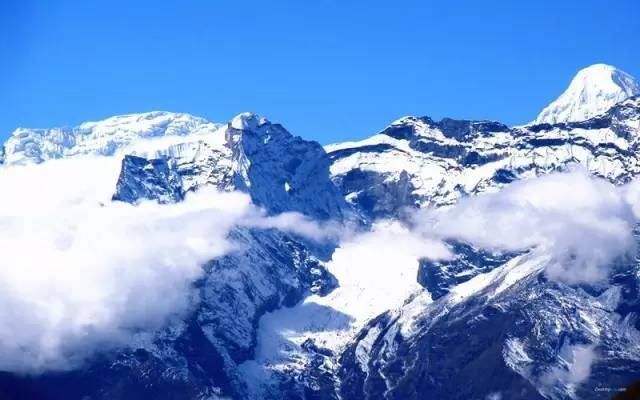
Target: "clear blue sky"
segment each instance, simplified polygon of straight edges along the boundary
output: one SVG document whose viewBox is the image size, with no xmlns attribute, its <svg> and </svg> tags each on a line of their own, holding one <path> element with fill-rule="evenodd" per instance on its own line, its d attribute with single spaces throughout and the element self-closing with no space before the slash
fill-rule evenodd
<svg viewBox="0 0 640 400">
<path fill-rule="evenodd" d="M 640 1 L 498 1 L 221 1 L 118 0 L 102 1 L 0 0 L 0 136 L 3 140 L 17 126 L 36 127 L 68 126 L 117 114 L 157 110 L 182 111 L 224 122 L 241 111 L 253 111 L 285 125 L 293 133 L 325 143 L 369 136 L 400 116 L 411 114 L 474 119 L 494 119 L 513 124 L 526 122 L 562 91 L 579 68 L 598 62 L 612 64 L 640 78 Z"/>
</svg>

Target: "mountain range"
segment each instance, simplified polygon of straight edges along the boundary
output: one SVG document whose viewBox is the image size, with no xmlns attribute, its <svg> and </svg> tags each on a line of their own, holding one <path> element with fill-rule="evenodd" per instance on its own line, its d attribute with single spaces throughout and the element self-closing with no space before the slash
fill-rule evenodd
<svg viewBox="0 0 640 400">
<path fill-rule="evenodd" d="M 533 249 L 490 249 L 460 238 L 443 242 L 450 257 L 443 260 L 421 256 L 407 267 L 391 255 L 408 244 L 407 227 L 415 223 L 414 212 L 451 209 L 470 200 L 503 193 L 519 183 L 576 169 L 620 188 L 631 183 L 640 173 L 640 84 L 624 71 L 599 63 L 579 71 L 566 90 L 529 124 L 514 127 L 497 122 L 409 116 L 398 119 L 368 139 L 324 146 L 293 135 L 282 126 L 252 113 L 241 113 L 224 125 L 186 114 L 157 112 L 119 116 L 70 128 L 17 129 L 1 148 L 3 170 L 85 157 L 117 158 L 119 166 L 110 201 L 136 206 L 150 200 L 166 205 L 183 202 L 190 194 L 209 186 L 223 192 L 243 192 L 268 216 L 300 214 L 324 227 L 345 226 L 365 242 L 383 224 L 388 233 L 375 256 L 357 252 L 357 244 L 334 237 L 320 241 L 289 231 L 257 226 L 236 226 L 228 235 L 242 249 L 203 264 L 204 274 L 192 284 L 199 300 L 186 316 L 170 321 L 147 341 L 100 352 L 77 368 L 30 373 L 0 372 L 0 396 L 12 399 L 218 399 L 593 399 L 608 398 L 640 377 L 640 272 L 636 256 L 616 260 L 603 281 L 559 281 L 549 274 L 550 257 Z M 356 268 L 350 252 L 366 260 L 364 268 Z"/>
</svg>

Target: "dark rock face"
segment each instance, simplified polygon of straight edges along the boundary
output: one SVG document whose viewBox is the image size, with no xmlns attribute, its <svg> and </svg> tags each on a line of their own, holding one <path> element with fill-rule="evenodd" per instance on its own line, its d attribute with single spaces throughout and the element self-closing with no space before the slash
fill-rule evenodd
<svg viewBox="0 0 640 400">
<path fill-rule="evenodd" d="M 411 147 L 416 150 L 421 152 L 430 154 L 436 157 L 459 159 L 466 157 L 466 150 L 464 146 L 456 144 L 444 144 L 428 139 L 422 138 L 417 140 L 413 140 L 410 144 Z"/>
<path fill-rule="evenodd" d="M 135 203 L 143 199 L 151 199 L 156 200 L 160 203 L 165 203 L 178 202 L 184 198 L 184 193 L 180 176 L 169 165 L 167 159 L 159 159 L 149 160 L 135 156 L 128 155 L 123 158 L 121 170 L 112 200 Z"/>
<path fill-rule="evenodd" d="M 222 191 L 240 190 L 249 194 L 254 204 L 264 208 L 269 213 L 298 212 L 319 220 L 335 219 L 340 221 L 355 218 L 354 211 L 345 201 L 337 187 L 331 181 L 329 172 L 330 160 L 323 148 L 318 143 L 293 136 L 280 125 L 273 124 L 254 115 L 242 116 L 245 124 L 242 129 L 234 128 L 230 123 L 226 130 L 224 148 L 220 149 L 204 144 L 198 145 L 199 158 L 184 159 L 179 156 L 150 159 L 127 155 L 123 161 L 114 199 L 134 203 L 142 199 L 155 199 L 163 203 L 181 201 L 186 192 L 196 190 L 203 184 L 212 185 Z"/>
<path fill-rule="evenodd" d="M 433 299 L 437 299 L 448 293 L 450 288 L 467 281 L 479 274 L 486 273 L 503 264 L 507 261 L 516 256 L 518 254 L 507 254 L 493 253 L 475 248 L 467 244 L 458 242 L 452 242 L 447 244 L 453 256 L 452 260 L 440 261 L 421 260 L 417 280 L 423 286 L 430 292 Z"/>
<path fill-rule="evenodd" d="M 271 213 L 279 213 L 287 211 L 296 211 L 317 219 L 345 218 L 352 212 L 331 180 L 329 172 L 330 160 L 323 148 L 318 143 L 304 140 L 291 134 L 279 125 L 257 120 L 257 116 L 249 116 L 246 129 L 237 129 L 230 126 L 226 133 L 227 146 L 231 149 L 233 163 L 238 166 L 233 179 L 234 187 L 250 194 L 254 203 L 266 209 Z"/>
<path fill-rule="evenodd" d="M 484 134 L 487 132 L 507 132 L 511 129 L 507 126 L 498 122 L 492 121 L 480 121 L 460 120 L 456 120 L 448 118 L 445 118 L 434 125 L 444 133 L 446 137 L 462 140 L 468 139 L 475 134 Z"/>
<path fill-rule="evenodd" d="M 418 122 L 434 129 L 438 129 L 448 138 L 464 141 L 478 135 L 482 135 L 488 132 L 509 132 L 510 128 L 502 123 L 490 121 L 459 120 L 448 118 L 444 118 L 439 121 L 435 121 L 428 117 L 407 117 L 404 124 L 393 125 L 385 129 L 380 133 L 399 139 L 410 139 L 416 135 L 415 122 Z"/>
<path fill-rule="evenodd" d="M 173 357 L 153 361 L 153 373 L 161 376 L 178 358 L 182 376 L 186 376 L 186 386 L 200 392 L 242 398 L 246 396 L 244 385 L 238 377 L 237 366 L 253 356 L 259 319 L 264 313 L 286 306 L 292 306 L 309 293 L 328 294 L 337 284 L 335 278 L 327 272 L 320 259 L 331 254 L 331 245 L 318 246 L 271 230 L 237 229 L 231 232 L 233 241 L 240 244 L 245 251 L 228 255 L 205 266 L 206 276 L 196 285 L 200 300 L 184 331 L 177 336 L 162 341 L 163 354 L 170 353 Z M 143 198 L 165 199 L 169 201 L 181 201 L 184 191 L 180 185 L 182 178 L 194 180 L 194 171 L 206 171 L 209 176 L 207 184 L 213 184 L 222 190 L 239 190 L 247 192 L 254 202 L 273 214 L 290 211 L 302 212 L 317 219 L 343 219 L 352 212 L 329 177 L 329 158 L 319 144 L 294 137 L 280 126 L 254 121 L 255 116 L 249 116 L 250 122 L 242 129 L 227 127 L 226 142 L 229 152 L 205 149 L 212 154 L 204 159 L 207 165 L 162 159 L 148 160 L 138 157 L 125 157 L 115 198 L 134 203 Z M 141 368 L 140 362 L 132 361 L 123 365 L 117 361 L 118 368 L 133 369 Z M 139 382 L 142 385 L 154 384 L 152 380 Z M 169 197 L 166 193 L 180 193 L 181 196 Z M 122 377 L 113 379 L 127 379 L 128 373 L 123 373 Z M 189 190 L 198 190 L 193 184 Z M 155 355 L 146 355 L 153 360 Z"/>
<path fill-rule="evenodd" d="M 507 169 L 498 169 L 495 173 L 493 177 L 493 179 L 496 183 L 501 184 L 507 184 L 512 182 L 516 180 L 517 178 L 515 174 L 511 171 Z"/>
<path fill-rule="evenodd" d="M 376 398 L 397 399 L 415 399 L 436 398 L 457 400 L 470 399 L 485 399 L 493 393 L 500 393 L 506 398 L 538 400 L 544 399 L 529 382 L 506 367 L 502 361 L 502 345 L 504 337 L 495 323 L 485 320 L 470 327 L 463 323 L 436 330 L 418 343 L 405 343 L 399 335 L 393 339 L 397 355 L 382 366 L 375 366 L 367 373 L 351 366 L 356 365 L 354 350 L 350 349 L 343 354 L 341 374 L 342 382 L 340 390 L 341 396 L 346 399 Z M 503 323 L 508 326 L 516 321 L 505 319 Z M 473 338 L 468 334 L 469 329 L 474 329 Z"/>
<path fill-rule="evenodd" d="M 363 214 L 368 216 L 373 219 L 390 215 L 399 216 L 404 208 L 408 207 L 412 208 L 416 206 L 417 198 L 413 193 L 414 189 L 406 173 L 401 174 L 400 178 L 396 181 L 386 181 L 382 175 L 373 172 L 354 169 L 336 179 L 337 184 L 342 188 L 345 195 L 352 192 L 358 192 L 351 201 Z"/>
</svg>

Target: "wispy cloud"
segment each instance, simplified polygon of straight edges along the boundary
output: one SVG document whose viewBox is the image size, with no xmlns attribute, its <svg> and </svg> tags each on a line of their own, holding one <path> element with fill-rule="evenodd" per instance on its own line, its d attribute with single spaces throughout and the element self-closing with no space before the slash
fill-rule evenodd
<svg viewBox="0 0 640 400">
<path fill-rule="evenodd" d="M 415 230 L 425 235 L 446 239 L 454 239 L 466 241 L 484 249 L 510 251 L 534 249 L 548 254 L 555 260 L 545 269 L 549 277 L 571 283 L 594 282 L 605 278 L 613 261 L 631 253 L 634 248 L 632 229 L 636 221 L 633 208 L 640 198 L 631 196 L 629 187 L 618 188 L 604 180 L 593 177 L 581 170 L 567 173 L 557 173 L 534 179 L 516 182 L 499 192 L 464 199 L 451 208 L 436 210 L 424 210 L 416 213 L 412 221 Z"/>
<path fill-rule="evenodd" d="M 561 349 L 559 353 L 559 365 L 554 367 L 540 378 L 543 385 L 555 385 L 559 383 L 567 385 L 577 385 L 588 379 L 591 374 L 591 369 L 593 364 L 597 359 L 596 346 L 592 344 L 565 344 Z"/>
</svg>

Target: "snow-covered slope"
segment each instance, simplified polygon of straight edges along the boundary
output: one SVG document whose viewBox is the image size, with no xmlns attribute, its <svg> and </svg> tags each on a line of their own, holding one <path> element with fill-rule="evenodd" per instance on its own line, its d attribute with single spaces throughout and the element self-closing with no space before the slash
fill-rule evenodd
<svg viewBox="0 0 640 400">
<path fill-rule="evenodd" d="M 384 314 L 372 321 L 341 358 L 340 391 L 342 399 L 378 398 L 391 399 L 420 398 L 473 399 L 590 399 L 609 398 L 607 393 L 598 393 L 601 387 L 623 387 L 640 374 L 640 337 L 633 309 L 637 309 L 637 266 L 635 262 L 621 267 L 606 290 L 588 291 L 548 280 L 542 272 L 548 261 L 544 256 L 533 253 L 513 258 L 498 268 L 459 285 L 446 296 L 432 302 L 428 292 L 419 292 L 402 307 Z"/>
<path fill-rule="evenodd" d="M 318 293 L 308 297 L 293 307 L 286 307 L 267 314 L 261 319 L 255 357 L 241 366 L 248 384 L 256 398 L 266 398 L 268 393 L 278 393 L 275 389 L 291 376 L 303 376 L 310 381 L 314 380 L 313 375 L 331 371 L 333 366 L 332 357 L 340 354 L 367 322 L 386 310 L 401 306 L 409 295 L 421 287 L 416 280 L 419 264 L 412 248 L 426 245 L 413 243 L 405 228 L 399 224 L 386 222 L 375 227 L 372 232 L 365 234 L 335 250 L 330 261 L 324 265 L 337 280 L 339 286 L 329 293 Z"/>
<path fill-rule="evenodd" d="M 612 66 L 603 64 L 595 64 L 579 71 L 563 94 L 545 108 L 531 124 L 571 122 L 586 120 L 604 112 L 615 104 L 628 98 L 640 94 L 640 84 L 630 75 Z"/>
<path fill-rule="evenodd" d="M 167 136 L 206 135 L 214 132 L 221 126 L 201 118 L 182 113 L 160 112 L 150 112 L 146 113 L 116 116 L 95 122 L 86 122 L 76 127 L 68 128 L 34 129 L 20 128 L 16 130 L 4 145 L 4 153 L 3 162 L 8 165 L 30 163 L 39 163 L 47 160 L 80 155 L 112 155 L 119 150 L 142 138 L 154 138 Z"/>
<path fill-rule="evenodd" d="M 618 104 L 603 114 L 582 122 L 534 125 L 525 127 L 510 128 L 497 122 L 456 120 L 446 119 L 435 121 L 427 117 L 406 117 L 394 122 L 378 134 L 363 141 L 329 145 L 326 149 L 333 162 L 331 168 L 334 181 L 342 190 L 347 201 L 371 217 L 396 216 L 405 206 L 416 207 L 437 206 L 451 204 L 463 196 L 497 189 L 515 179 L 528 178 L 554 171 L 566 169 L 575 164 L 581 165 L 594 174 L 619 183 L 625 182 L 640 171 L 640 133 L 640 97 L 633 97 Z"/>
</svg>

